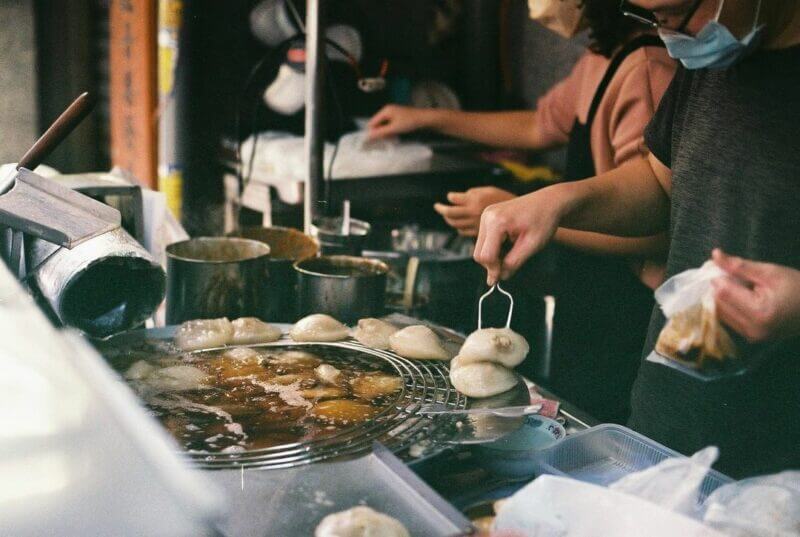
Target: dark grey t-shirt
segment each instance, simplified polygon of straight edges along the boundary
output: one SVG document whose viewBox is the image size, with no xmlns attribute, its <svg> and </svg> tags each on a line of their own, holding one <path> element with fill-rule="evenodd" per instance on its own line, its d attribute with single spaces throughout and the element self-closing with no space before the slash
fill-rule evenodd
<svg viewBox="0 0 800 537">
<path fill-rule="evenodd" d="M 800 46 L 776 51 L 759 51 L 728 70 L 678 71 L 644 137 L 653 154 L 672 170 L 671 221 L 671 244 L 667 268 L 668 276 L 702 265 L 716 246 L 738 256 L 800 268 Z M 710 384 L 700 382 L 664 366 L 643 362 L 633 389 L 631 427 L 686 454 L 711 444 L 721 447 L 721 468 L 737 476 L 800 465 L 800 343 L 792 341 L 770 346 L 744 346 L 745 354 L 768 353 L 761 367 L 747 375 Z M 657 307 L 652 316 L 644 356 L 650 353 L 665 321 Z"/>
</svg>

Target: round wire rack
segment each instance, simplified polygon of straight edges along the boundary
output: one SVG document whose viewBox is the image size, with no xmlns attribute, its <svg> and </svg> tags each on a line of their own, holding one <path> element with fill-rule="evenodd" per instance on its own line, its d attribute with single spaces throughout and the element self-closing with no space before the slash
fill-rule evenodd
<svg viewBox="0 0 800 537">
<path fill-rule="evenodd" d="M 251 346 L 258 348 L 301 349 L 305 347 L 319 354 L 324 348 L 350 351 L 349 355 L 368 362 L 381 361 L 390 365 L 403 380 L 403 387 L 394 400 L 377 416 L 358 425 L 340 430 L 332 435 L 305 441 L 234 453 L 214 453 L 182 452 L 183 456 L 197 466 L 207 469 L 228 469 L 234 467 L 284 468 L 361 454 L 371 451 L 373 442 L 379 441 L 402 458 L 409 460 L 415 458 L 408 452 L 415 444 L 427 455 L 437 448 L 436 438 L 447 433 L 448 422 L 429 418 L 419 413 L 420 408 L 427 404 L 441 404 L 453 408 L 465 408 L 468 400 L 451 386 L 446 362 L 409 360 L 390 352 L 369 348 L 355 342 L 303 343 L 283 340 L 275 343 Z M 336 352 L 325 355 L 326 362 L 336 365 Z"/>
</svg>

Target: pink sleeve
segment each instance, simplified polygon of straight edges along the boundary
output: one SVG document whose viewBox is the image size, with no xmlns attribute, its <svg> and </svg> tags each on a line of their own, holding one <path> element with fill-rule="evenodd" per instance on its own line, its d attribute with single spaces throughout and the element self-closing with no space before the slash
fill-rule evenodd
<svg viewBox="0 0 800 537">
<path fill-rule="evenodd" d="M 537 121 L 540 134 L 546 145 L 555 145 L 567 143 L 569 134 L 577 116 L 577 108 L 579 104 L 581 88 L 588 55 L 584 55 L 576 64 L 568 76 L 553 87 L 536 102 Z"/>
<path fill-rule="evenodd" d="M 614 157 L 614 165 L 618 166 L 634 157 L 646 153 L 644 142 L 644 132 L 675 72 L 674 62 L 649 59 L 633 67 L 622 82 L 611 112 L 609 130 Z"/>
</svg>

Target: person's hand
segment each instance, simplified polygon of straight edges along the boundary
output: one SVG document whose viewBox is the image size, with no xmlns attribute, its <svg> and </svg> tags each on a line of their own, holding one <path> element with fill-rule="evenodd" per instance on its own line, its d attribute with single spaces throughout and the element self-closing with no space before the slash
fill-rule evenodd
<svg viewBox="0 0 800 537">
<path fill-rule="evenodd" d="M 487 269 L 487 285 L 493 285 L 500 279 L 507 279 L 530 257 L 541 249 L 550 241 L 558 227 L 560 216 L 560 204 L 547 194 L 550 188 L 487 207 L 482 213 L 479 231 L 474 253 L 474 260 Z M 503 244 L 508 240 L 514 243 L 512 247 L 504 257 L 502 253 Z"/>
<path fill-rule="evenodd" d="M 378 139 L 401 134 L 428 127 L 428 122 L 431 110 L 427 109 L 396 105 L 386 105 L 371 118 L 367 125 L 368 131 L 367 135 L 369 139 Z"/>
<path fill-rule="evenodd" d="M 800 271 L 781 265 L 757 262 L 728 255 L 716 248 L 711 255 L 715 263 L 730 275 L 713 281 L 717 314 L 721 321 L 751 342 L 786 338 L 800 335 Z"/>
<path fill-rule="evenodd" d="M 480 223 L 481 216 L 485 208 L 493 204 L 512 199 L 516 196 L 508 191 L 489 186 L 472 188 L 464 192 L 448 192 L 447 199 L 452 205 L 438 203 L 434 204 L 434 210 L 443 217 L 446 223 L 458 231 L 459 235 L 472 237 L 477 236 Z"/>
</svg>

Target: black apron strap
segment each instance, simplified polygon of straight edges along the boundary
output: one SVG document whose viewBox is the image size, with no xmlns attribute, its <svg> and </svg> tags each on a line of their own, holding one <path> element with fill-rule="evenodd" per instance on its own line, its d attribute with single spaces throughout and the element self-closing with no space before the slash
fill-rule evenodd
<svg viewBox="0 0 800 537">
<path fill-rule="evenodd" d="M 636 37 L 626 44 L 613 56 L 592 100 L 585 125 L 590 128 L 606 90 L 613 78 L 617 70 L 626 57 L 637 49 L 649 46 L 660 47 L 664 47 L 663 41 L 657 36 L 648 34 Z"/>
</svg>

